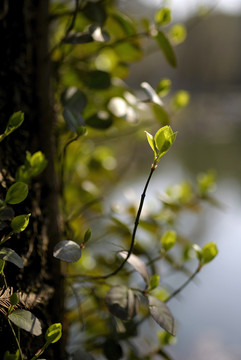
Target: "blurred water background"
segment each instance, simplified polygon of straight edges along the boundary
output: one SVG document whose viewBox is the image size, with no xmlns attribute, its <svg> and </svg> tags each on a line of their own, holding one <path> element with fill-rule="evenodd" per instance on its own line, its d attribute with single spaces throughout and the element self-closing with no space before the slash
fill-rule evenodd
<svg viewBox="0 0 241 360">
<path fill-rule="evenodd" d="M 211 168 L 217 170 L 218 184 L 215 196 L 222 203 L 222 209 L 206 205 L 198 217 L 190 214 L 184 215 L 178 223 L 181 233 L 188 236 L 196 243 L 202 244 L 212 241 L 218 242 L 219 256 L 199 274 L 198 281 L 191 283 L 178 298 L 172 299 L 169 305 L 178 323 L 178 342 L 168 350 L 175 360 L 241 360 L 241 333 L 240 329 L 241 317 L 241 286 L 240 282 L 241 270 L 241 115 L 241 1 L 200 1 L 168 1 L 173 10 L 174 20 L 186 23 L 188 34 L 186 41 L 176 48 L 178 60 L 178 68 L 174 70 L 167 65 L 160 52 L 147 43 L 146 55 L 143 61 L 133 65 L 131 75 L 128 81 L 132 87 L 138 89 L 142 81 L 148 81 L 154 88 L 162 77 L 169 77 L 173 84 L 173 91 L 181 89 L 189 91 L 191 95 L 191 104 L 175 118 L 172 127 L 179 132 L 175 145 L 161 163 L 150 186 L 145 206 L 153 206 L 158 195 L 165 190 L 168 185 L 173 185 L 185 179 L 193 179 L 201 172 Z M 138 196 L 141 192 L 150 164 L 151 153 L 147 150 L 138 154 L 140 172 L 130 171 L 120 183 L 118 192 L 126 193 L 126 188 L 132 188 Z M 122 10 L 139 18 L 147 15 L 152 16 L 164 2 L 155 0 L 147 2 L 135 0 L 130 1 L 120 0 L 119 5 Z M 184 281 L 185 277 L 175 275 L 170 281 L 178 286 Z M 200 16 L 200 5 L 204 9 L 203 5 L 208 5 L 208 16 Z"/>
</svg>

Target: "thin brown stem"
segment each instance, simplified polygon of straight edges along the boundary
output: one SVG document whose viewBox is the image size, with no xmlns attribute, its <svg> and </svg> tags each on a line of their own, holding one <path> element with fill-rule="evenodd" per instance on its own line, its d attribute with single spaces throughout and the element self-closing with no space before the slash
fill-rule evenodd
<svg viewBox="0 0 241 360">
<path fill-rule="evenodd" d="M 169 301 L 181 292 L 195 277 L 200 271 L 202 266 L 199 264 L 196 270 L 182 285 L 171 294 L 170 294 L 164 302 L 167 303 Z"/>
</svg>

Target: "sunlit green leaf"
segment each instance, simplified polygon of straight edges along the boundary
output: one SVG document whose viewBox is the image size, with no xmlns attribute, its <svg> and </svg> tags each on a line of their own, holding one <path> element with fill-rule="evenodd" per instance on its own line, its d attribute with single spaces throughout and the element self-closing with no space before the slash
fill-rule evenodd
<svg viewBox="0 0 241 360">
<path fill-rule="evenodd" d="M 165 251 L 169 251 L 176 243 L 177 235 L 175 231 L 171 230 L 169 230 L 162 235 L 161 240 L 162 247 Z"/>
<path fill-rule="evenodd" d="M 169 8 L 163 8 L 159 10 L 155 13 L 155 21 L 158 25 L 163 26 L 168 25 L 170 23 L 171 19 L 171 9 Z"/>
<path fill-rule="evenodd" d="M 56 324 L 52 324 L 47 330 L 45 334 L 45 337 L 46 341 L 48 344 L 57 342 L 61 337 L 62 335 L 62 327 L 61 323 L 54 323 Z"/>
<path fill-rule="evenodd" d="M 166 78 L 163 78 L 158 84 L 156 90 L 157 94 L 162 97 L 166 96 L 169 92 L 171 88 L 172 83 L 170 79 Z"/>
<path fill-rule="evenodd" d="M 20 357 L 20 352 L 18 349 L 15 354 L 12 354 L 8 351 L 5 352 L 3 360 L 18 360 L 22 359 Z"/>
<path fill-rule="evenodd" d="M 201 252 L 202 260 L 203 263 L 206 264 L 210 262 L 217 256 L 218 252 L 217 246 L 216 243 L 212 242 L 206 243 L 203 247 Z"/>
<path fill-rule="evenodd" d="M 180 109 L 186 107 L 188 104 L 190 100 L 190 95 L 187 91 L 181 90 L 174 95 L 174 96 L 172 101 L 174 106 L 176 109 Z"/>
<path fill-rule="evenodd" d="M 145 131 L 149 145 L 150 145 L 153 151 L 155 156 L 157 155 L 157 153 L 155 143 L 153 136 L 146 131 Z"/>
<path fill-rule="evenodd" d="M 11 223 L 11 228 L 12 228 L 14 232 L 21 232 L 25 230 L 29 223 L 29 219 L 31 215 L 32 214 L 27 214 L 25 215 L 21 215 L 14 217 Z"/>
<path fill-rule="evenodd" d="M 151 276 L 150 280 L 149 291 L 151 291 L 158 287 L 160 279 L 160 276 L 157 274 L 155 274 Z"/>
<path fill-rule="evenodd" d="M 187 34 L 186 27 L 182 24 L 176 24 L 170 28 L 169 32 L 169 36 L 171 40 L 174 44 L 179 44 L 183 42 L 186 38 Z"/>
<path fill-rule="evenodd" d="M 156 146 L 159 151 L 158 158 L 162 157 L 170 148 L 175 140 L 176 134 L 175 132 L 174 134 L 170 126 L 165 126 L 163 127 L 157 131 L 154 138 Z"/>
</svg>

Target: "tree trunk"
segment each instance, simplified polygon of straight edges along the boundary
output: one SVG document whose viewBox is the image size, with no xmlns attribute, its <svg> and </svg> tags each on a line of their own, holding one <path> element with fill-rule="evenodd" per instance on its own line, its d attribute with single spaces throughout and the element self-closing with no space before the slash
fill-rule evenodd
<svg viewBox="0 0 241 360">
<path fill-rule="evenodd" d="M 53 113 L 50 102 L 50 60 L 48 56 L 48 0 L 4 0 L 0 10 L 0 34 L 3 43 L 0 60 L 0 135 L 4 130 L 11 113 L 21 110 L 25 113 L 25 119 L 20 128 L 6 138 L 0 145 L 0 161 L 1 199 L 4 199 L 7 189 L 13 182 L 17 168 L 24 163 L 27 149 L 32 153 L 41 150 L 48 160 L 48 165 L 44 173 L 30 183 L 28 198 L 22 203 L 14 207 L 15 215 L 31 213 L 31 221 L 26 231 L 15 236 L 9 241 L 7 246 L 12 248 L 24 258 L 25 267 L 22 271 L 8 262 L 5 271 L 8 286 L 28 294 L 28 306 L 35 315 L 42 321 L 43 333 L 50 324 L 63 321 L 63 279 L 61 275 L 60 262 L 54 259 L 52 255 L 53 247 L 60 239 L 60 233 L 58 223 L 58 205 L 57 180 L 54 165 L 55 151 L 53 137 Z M 5 320 L 0 311 L 0 358 L 3 358 L 4 352 L 8 350 L 13 353 L 16 349 L 15 341 Z M 21 343 L 23 352 L 28 360 L 44 343 L 44 336 L 34 337 L 22 330 Z M 47 359 L 64 359 L 64 352 L 61 347 L 64 342 L 58 342 L 51 346 Z"/>
</svg>

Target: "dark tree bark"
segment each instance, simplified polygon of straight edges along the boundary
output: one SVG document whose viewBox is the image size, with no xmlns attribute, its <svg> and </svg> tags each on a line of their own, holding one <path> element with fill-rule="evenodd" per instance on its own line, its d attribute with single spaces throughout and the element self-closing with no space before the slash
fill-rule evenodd
<svg viewBox="0 0 241 360">
<path fill-rule="evenodd" d="M 50 60 L 48 54 L 48 0 L 3 0 L 0 10 L 0 35 L 2 42 L 2 48 L 0 58 L 0 134 L 4 131 L 7 121 L 13 112 L 21 110 L 25 115 L 24 123 L 0 144 L 0 196 L 2 200 L 5 196 L 6 190 L 14 181 L 15 173 L 18 167 L 23 164 L 27 150 L 32 153 L 39 150 L 43 152 L 48 160 L 48 165 L 44 173 L 32 181 L 29 187 L 29 196 L 24 202 L 14 207 L 15 215 L 31 213 L 31 220 L 27 230 L 13 237 L 7 245 L 13 249 L 24 258 L 25 267 L 22 271 L 8 262 L 5 270 L 8 286 L 29 295 L 26 306 L 41 320 L 44 331 L 51 323 L 63 321 L 63 279 L 61 275 L 60 262 L 54 259 L 52 255 L 53 247 L 60 239 L 60 232 L 58 222 L 58 187 L 54 164 L 55 151 L 53 137 L 53 113 L 51 103 L 50 82 L 51 78 L 50 67 Z M 0 311 L 0 359 L 6 350 L 13 352 L 16 348 L 16 344 L 2 313 Z M 21 341 L 24 354 L 28 360 L 44 342 L 43 336 L 33 337 L 22 330 Z M 52 359 L 64 359 L 64 352 L 61 348 L 62 341 L 51 346 L 47 358 Z"/>
</svg>

